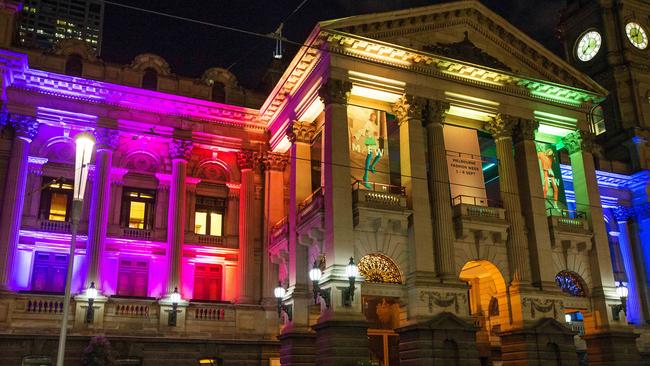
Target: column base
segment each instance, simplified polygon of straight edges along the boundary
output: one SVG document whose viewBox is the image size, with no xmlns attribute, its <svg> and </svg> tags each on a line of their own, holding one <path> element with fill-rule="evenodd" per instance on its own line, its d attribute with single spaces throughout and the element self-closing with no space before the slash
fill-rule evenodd
<svg viewBox="0 0 650 366">
<path fill-rule="evenodd" d="M 428 321 L 396 329 L 400 339 L 399 344 L 400 366 L 441 365 L 459 365 L 476 366 L 480 365 L 476 341 L 476 330 L 473 325 L 466 322 L 452 313 L 445 312 L 440 314 Z"/>
<path fill-rule="evenodd" d="M 554 364 L 558 364 L 572 366 L 579 366 L 574 339 L 575 333 L 554 319 L 550 318 L 543 318 L 532 326 L 523 329 L 511 330 L 500 333 L 501 343 L 501 357 L 503 366 L 540 366 Z"/>
<path fill-rule="evenodd" d="M 365 321 L 353 320 L 346 321 L 338 320 L 327 320 L 312 326 L 316 332 L 315 341 L 315 354 L 316 358 L 315 363 L 316 366 L 356 366 L 359 361 L 369 361 L 369 345 L 367 333 L 367 324 Z"/>
<path fill-rule="evenodd" d="M 587 357 L 590 366 L 629 366 L 641 364 L 641 359 L 639 351 L 636 344 L 636 340 L 639 335 L 628 331 L 612 331 L 600 333 L 583 335 L 582 337 L 587 345 Z"/>
<path fill-rule="evenodd" d="M 315 357 L 315 343 L 316 333 L 305 331 L 291 331 L 289 332 L 280 334 L 278 338 L 280 341 L 280 361 L 282 366 L 310 366 L 314 365 Z"/>
</svg>

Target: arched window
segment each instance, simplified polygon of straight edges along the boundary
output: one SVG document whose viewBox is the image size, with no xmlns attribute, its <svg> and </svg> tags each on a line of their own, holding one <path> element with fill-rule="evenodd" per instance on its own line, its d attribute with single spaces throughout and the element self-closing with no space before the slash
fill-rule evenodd
<svg viewBox="0 0 650 366">
<path fill-rule="evenodd" d="M 401 284 L 402 280 L 400 272 L 398 267 L 391 259 L 384 255 L 377 253 L 373 253 L 360 258 L 358 266 L 360 274 L 363 276 L 366 282 L 383 283 L 390 283 Z"/>
<path fill-rule="evenodd" d="M 212 101 L 221 103 L 225 102 L 226 97 L 225 86 L 223 83 L 215 81 L 212 85 L 212 92 L 211 99 Z"/>
<path fill-rule="evenodd" d="M 556 276 L 556 282 L 558 286 L 562 289 L 562 291 L 572 296 L 579 297 L 587 297 L 584 282 L 581 277 L 577 274 L 573 272 L 569 271 L 560 271 Z"/>
<path fill-rule="evenodd" d="M 65 68 L 65 74 L 72 76 L 82 76 L 83 64 L 81 56 L 77 54 L 71 54 L 66 61 Z"/>
<path fill-rule="evenodd" d="M 156 70 L 152 68 L 146 68 L 144 71 L 142 79 L 142 88 L 144 89 L 153 90 L 157 90 L 158 75 Z"/>
</svg>

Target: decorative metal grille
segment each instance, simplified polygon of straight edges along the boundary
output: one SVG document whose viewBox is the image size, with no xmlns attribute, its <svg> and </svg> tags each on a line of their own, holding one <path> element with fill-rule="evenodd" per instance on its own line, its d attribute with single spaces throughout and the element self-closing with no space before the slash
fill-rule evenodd
<svg viewBox="0 0 650 366">
<path fill-rule="evenodd" d="M 579 297 L 586 297 L 586 294 L 584 286 L 584 282 L 581 277 L 577 274 L 573 272 L 567 271 L 560 271 L 556 276 L 556 282 L 562 291 L 572 296 Z"/>
<path fill-rule="evenodd" d="M 367 282 L 376 283 L 388 283 L 401 284 L 402 280 L 400 272 L 398 267 L 391 259 L 384 255 L 377 253 L 369 254 L 361 258 L 358 264 L 359 271 Z"/>
</svg>

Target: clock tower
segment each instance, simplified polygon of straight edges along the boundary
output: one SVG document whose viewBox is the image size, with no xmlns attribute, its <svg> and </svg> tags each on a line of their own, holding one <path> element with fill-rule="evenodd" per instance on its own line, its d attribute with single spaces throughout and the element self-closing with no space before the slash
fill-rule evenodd
<svg viewBox="0 0 650 366">
<path fill-rule="evenodd" d="M 607 159 L 629 162 L 633 172 L 650 169 L 650 47 L 648 47 L 650 32 L 650 2 L 642 0 L 568 0 L 558 28 L 560 38 L 563 42 L 566 59 L 577 68 L 590 76 L 611 93 L 605 102 L 592 112 L 592 123 Z"/>
</svg>

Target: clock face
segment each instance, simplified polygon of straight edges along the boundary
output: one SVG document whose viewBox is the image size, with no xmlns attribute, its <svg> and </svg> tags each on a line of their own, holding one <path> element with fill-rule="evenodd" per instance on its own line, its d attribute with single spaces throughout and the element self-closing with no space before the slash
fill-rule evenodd
<svg viewBox="0 0 650 366">
<path fill-rule="evenodd" d="M 642 50 L 648 47 L 648 39 L 647 35 L 645 31 L 638 23 L 630 22 L 625 26 L 625 30 L 628 38 L 631 43 L 637 48 Z"/>
<path fill-rule="evenodd" d="M 600 49 L 602 44 L 602 39 L 601 34 L 594 30 L 586 32 L 579 38 L 575 49 L 576 55 L 578 59 L 585 62 L 593 59 Z"/>
</svg>

